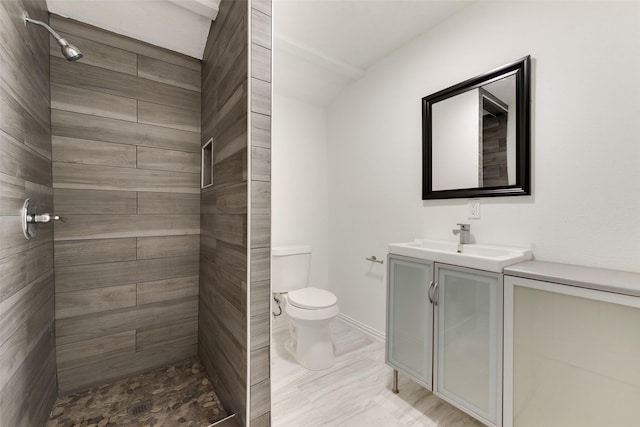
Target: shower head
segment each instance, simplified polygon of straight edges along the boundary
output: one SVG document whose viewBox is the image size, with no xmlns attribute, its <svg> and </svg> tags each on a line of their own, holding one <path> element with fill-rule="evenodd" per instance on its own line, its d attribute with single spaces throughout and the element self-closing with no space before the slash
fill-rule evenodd
<svg viewBox="0 0 640 427">
<path fill-rule="evenodd" d="M 70 61 L 75 61 L 81 59 L 83 56 L 82 52 L 75 46 L 69 43 L 63 38 L 57 40 L 61 46 L 61 50 L 66 59 Z"/>
<path fill-rule="evenodd" d="M 75 46 L 67 42 L 67 40 L 62 37 L 50 27 L 50 26 L 43 22 L 29 18 L 28 14 L 25 11 L 24 19 L 25 23 L 30 23 L 38 25 L 44 27 L 55 38 L 57 42 L 61 47 L 62 53 L 66 59 L 70 61 L 74 61 L 78 60 L 84 56 L 79 49 Z"/>
</svg>

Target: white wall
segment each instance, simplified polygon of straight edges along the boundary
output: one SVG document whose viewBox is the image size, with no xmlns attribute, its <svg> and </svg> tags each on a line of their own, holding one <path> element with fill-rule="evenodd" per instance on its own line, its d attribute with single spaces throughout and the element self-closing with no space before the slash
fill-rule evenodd
<svg viewBox="0 0 640 427">
<path fill-rule="evenodd" d="M 313 248 L 310 277 L 310 282 L 314 287 L 328 288 L 328 202 L 326 110 L 279 94 L 276 80 L 274 80 L 273 120 L 272 131 L 272 245 L 310 244 Z"/>
<path fill-rule="evenodd" d="M 386 267 L 363 260 L 368 255 L 385 256 L 388 243 L 423 237 L 455 239 L 451 232 L 457 222 L 466 222 L 466 200 L 421 201 L 421 97 L 530 54 L 533 59 L 532 117 L 533 195 L 529 197 L 482 198 L 482 218 L 471 222 L 472 237 L 479 242 L 512 245 L 532 245 L 537 259 L 634 271 L 640 271 L 640 177 L 640 2 L 494 2 L 482 1 L 471 5 L 420 38 L 368 69 L 366 76 L 346 89 L 328 108 L 330 287 L 339 297 L 341 313 L 380 331 L 384 331 Z"/>
</svg>

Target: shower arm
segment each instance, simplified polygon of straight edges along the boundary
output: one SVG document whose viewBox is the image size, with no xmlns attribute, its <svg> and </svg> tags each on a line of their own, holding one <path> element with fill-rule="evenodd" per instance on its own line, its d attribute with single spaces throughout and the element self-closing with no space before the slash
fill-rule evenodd
<svg viewBox="0 0 640 427">
<path fill-rule="evenodd" d="M 61 46 L 68 45 L 68 42 L 47 24 L 41 21 L 35 20 L 30 18 L 26 12 L 24 18 L 25 22 L 35 24 L 44 27 L 56 40 Z"/>
</svg>

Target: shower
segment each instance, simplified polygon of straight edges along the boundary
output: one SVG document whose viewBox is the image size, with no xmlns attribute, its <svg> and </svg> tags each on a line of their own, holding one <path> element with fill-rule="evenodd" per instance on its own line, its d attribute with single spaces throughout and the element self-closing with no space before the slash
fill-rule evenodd
<svg viewBox="0 0 640 427">
<path fill-rule="evenodd" d="M 56 40 L 61 47 L 62 53 L 67 60 L 72 61 L 76 61 L 82 58 L 83 56 L 82 52 L 75 46 L 69 43 L 49 26 L 44 22 L 32 19 L 31 19 L 26 12 L 24 16 L 25 24 L 30 23 L 42 26 L 49 31 L 49 32 Z"/>
</svg>

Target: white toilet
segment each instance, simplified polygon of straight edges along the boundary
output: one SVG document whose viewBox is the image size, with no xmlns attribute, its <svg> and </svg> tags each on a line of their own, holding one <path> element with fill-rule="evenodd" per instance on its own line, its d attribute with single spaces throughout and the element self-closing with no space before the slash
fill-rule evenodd
<svg viewBox="0 0 640 427">
<path fill-rule="evenodd" d="M 311 246 L 300 246 L 272 247 L 272 292 L 283 294 L 285 305 L 285 311 L 289 319 L 290 338 L 285 345 L 286 349 L 302 367 L 311 370 L 321 370 L 329 368 L 334 364 L 334 346 L 329 326 L 330 320 L 336 317 L 339 312 L 336 295 L 328 291 L 308 286 L 311 255 Z"/>
</svg>

